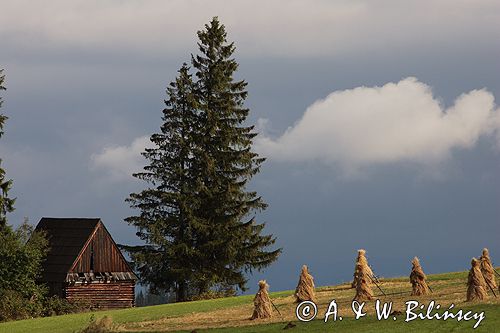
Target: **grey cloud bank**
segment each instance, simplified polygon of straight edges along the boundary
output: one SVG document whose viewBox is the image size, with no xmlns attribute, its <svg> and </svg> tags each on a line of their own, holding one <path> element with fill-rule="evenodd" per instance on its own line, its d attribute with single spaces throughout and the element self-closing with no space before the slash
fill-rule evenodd
<svg viewBox="0 0 500 333">
<path fill-rule="evenodd" d="M 498 57 L 500 50 L 500 3 L 496 1 L 250 1 L 75 1 L 51 0 L 42 2 L 3 0 L 0 12 L 0 64 L 8 77 L 2 112 L 9 116 L 5 135 L 0 142 L 0 153 L 8 176 L 14 179 L 14 193 L 18 198 L 15 212 L 8 217 L 16 225 L 27 215 L 34 224 L 41 216 L 101 216 L 117 242 L 136 244 L 135 230 L 122 221 L 132 213 L 124 201 L 127 195 L 145 186 L 128 175 L 145 162 L 139 154 L 150 134 L 159 130 L 165 87 L 175 77 L 177 69 L 196 49 L 196 32 L 214 15 L 220 16 L 237 48 L 238 76 L 249 81 L 250 123 L 268 118 L 267 132 L 263 132 L 258 147 L 269 159 L 251 184 L 270 205 L 257 220 L 267 222 L 266 230 L 276 235 L 285 252 L 278 262 L 264 272 L 251 276 L 250 287 L 254 288 L 256 279 L 267 278 L 273 290 L 293 288 L 302 263 L 309 265 L 319 285 L 350 279 L 356 248 L 365 247 L 376 272 L 385 276 L 408 274 L 412 256 L 419 255 L 427 273 L 467 269 L 471 257 L 487 245 L 494 259 L 500 257 L 498 238 L 500 231 L 500 155 L 496 149 L 494 96 L 500 96 Z M 367 172 L 355 179 L 336 176 L 356 167 Z M 362 100 L 380 101 L 381 107 L 362 108 Z M 355 121 L 347 110 L 354 107 L 360 118 L 371 121 Z M 440 177 L 421 177 L 423 169 L 439 173 Z M 349 131 L 340 125 L 340 120 L 354 124 Z M 416 124 L 404 132 L 395 125 Z M 316 145 L 325 145 L 326 157 L 317 151 Z M 368 110 L 376 110 L 378 116 L 371 119 Z M 417 81 L 400 80 L 406 77 L 417 77 Z M 386 145 L 389 137 L 398 139 Z M 417 129 L 428 135 L 419 137 Z M 310 130 L 319 126 L 324 132 Z"/>
<path fill-rule="evenodd" d="M 200 0 L 109 1 L 105 2 L 56 0 L 40 2 L 18 0 L 3 2 L 0 26 L 2 40 L 20 50 L 28 50 L 36 48 L 59 50 L 118 50 L 146 57 L 171 52 L 177 53 L 193 49 L 193 32 L 200 28 L 200 22 L 206 22 L 214 15 L 219 15 L 238 44 L 241 53 L 256 56 L 299 57 L 349 55 L 366 50 L 389 48 L 394 52 L 404 48 L 426 48 L 437 43 L 445 43 L 445 47 L 467 43 L 485 45 L 500 34 L 497 29 L 500 4 L 493 0 L 471 1 L 455 1 L 451 0 L 435 1 L 322 1 L 276 0 L 255 2 L 214 0 L 209 2 Z"/>
</svg>

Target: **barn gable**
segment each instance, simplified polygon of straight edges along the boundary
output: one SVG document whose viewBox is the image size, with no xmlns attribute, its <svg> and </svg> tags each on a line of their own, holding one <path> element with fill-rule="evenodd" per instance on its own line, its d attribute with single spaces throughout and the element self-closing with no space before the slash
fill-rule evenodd
<svg viewBox="0 0 500 333">
<path fill-rule="evenodd" d="M 97 272 L 132 272 L 128 264 L 116 244 L 103 224 L 100 221 L 95 228 L 70 269 L 68 273 Z"/>
<path fill-rule="evenodd" d="M 47 232 L 50 250 L 45 261 L 42 265 L 43 270 L 41 282 L 46 283 L 49 287 L 49 293 L 69 299 L 84 299 L 100 307 L 110 308 L 134 306 L 134 288 L 137 278 L 109 233 L 100 219 L 96 218 L 42 218 L 36 229 Z"/>
</svg>

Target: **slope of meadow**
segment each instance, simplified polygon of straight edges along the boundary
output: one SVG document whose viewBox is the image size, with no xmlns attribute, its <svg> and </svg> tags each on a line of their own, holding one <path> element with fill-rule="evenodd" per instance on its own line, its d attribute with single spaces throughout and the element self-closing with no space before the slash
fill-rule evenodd
<svg viewBox="0 0 500 333">
<path fill-rule="evenodd" d="M 382 279 L 380 285 L 388 296 L 383 296 L 379 290 L 374 287 L 374 291 L 382 302 L 393 302 L 393 310 L 404 312 L 394 320 L 392 316 L 387 320 L 378 321 L 375 317 L 375 301 L 367 302 L 365 308 L 367 316 L 355 321 L 350 305 L 355 291 L 347 284 L 317 288 L 318 317 L 314 320 L 306 323 L 297 322 L 295 315 L 295 306 L 292 291 L 275 292 L 270 295 L 282 315 L 275 312 L 275 316 L 268 320 L 249 320 L 253 308 L 251 295 L 212 300 L 172 304 L 121 310 L 94 312 L 96 319 L 106 315 L 112 317 L 117 332 L 192 332 L 225 332 L 260 333 L 281 331 L 287 322 L 293 321 L 295 325 L 290 332 L 327 332 L 332 331 L 353 332 L 468 332 L 472 331 L 476 320 L 465 321 L 447 320 L 415 320 L 405 324 L 405 302 L 412 299 L 409 295 L 410 286 L 407 278 Z M 500 332 L 500 298 L 494 298 L 491 293 L 489 299 L 484 302 L 472 304 L 465 302 L 466 282 L 466 272 L 429 275 L 429 283 L 434 291 L 432 295 L 418 298 L 419 303 L 427 305 L 432 299 L 441 305 L 441 310 L 447 310 L 450 304 L 455 304 L 454 312 L 458 309 L 471 310 L 475 312 L 485 311 L 485 318 L 475 332 Z M 76 332 L 87 326 L 92 313 L 79 314 L 10 322 L 0 324 L 0 333 L 35 332 L 51 332 L 62 333 Z M 337 302 L 339 315 L 345 318 L 341 321 L 324 323 L 322 319 L 332 298 Z"/>
</svg>

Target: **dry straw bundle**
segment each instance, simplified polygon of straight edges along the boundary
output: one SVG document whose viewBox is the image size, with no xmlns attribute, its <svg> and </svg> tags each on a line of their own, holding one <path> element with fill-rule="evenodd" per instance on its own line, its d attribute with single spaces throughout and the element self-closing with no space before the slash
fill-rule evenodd
<svg viewBox="0 0 500 333">
<path fill-rule="evenodd" d="M 480 269 L 482 273 L 486 283 L 491 289 L 495 289 L 498 287 L 497 286 L 494 269 L 490 258 L 489 252 L 487 248 L 484 248 L 482 252 L 482 256 L 480 258 Z"/>
<path fill-rule="evenodd" d="M 316 301 L 315 295 L 314 288 L 314 280 L 312 276 L 308 271 L 308 267 L 305 265 L 303 265 L 299 279 L 298 284 L 295 291 L 296 302 L 299 303 L 305 301 Z"/>
<path fill-rule="evenodd" d="M 410 276 L 410 281 L 412 285 L 412 291 L 411 295 L 416 296 L 427 295 L 430 290 L 427 284 L 426 280 L 426 276 L 420 264 L 418 257 L 415 257 L 412 261 L 412 270 Z"/>
<path fill-rule="evenodd" d="M 368 282 L 370 282 L 372 277 L 374 276 L 374 275 L 368 263 L 366 256 L 366 252 L 363 248 L 358 250 L 358 255 L 356 261 L 355 268 L 353 276 L 353 281 L 351 285 L 352 288 L 356 288 L 358 279 L 357 274 L 358 271 L 357 266 L 360 265 L 363 267 L 363 271 L 367 273 L 368 275 Z"/>
<path fill-rule="evenodd" d="M 467 293 L 467 301 L 471 301 L 482 300 L 487 297 L 486 287 L 486 282 L 481 272 L 480 265 L 480 261 L 475 258 L 473 258 L 471 262 L 471 268 L 469 272 L 467 286 L 468 286 Z"/>
<path fill-rule="evenodd" d="M 259 282 L 259 290 L 256 294 L 254 300 L 254 310 L 251 319 L 257 319 L 272 318 L 272 304 L 269 295 L 268 290 L 269 286 L 264 279 Z"/>
<path fill-rule="evenodd" d="M 361 263 L 357 263 L 355 269 L 355 276 L 356 294 L 353 300 L 360 301 L 371 300 L 373 297 L 373 293 L 371 289 L 370 284 L 372 274 L 373 274 L 371 270 L 367 270 L 368 266 L 366 265 L 362 265 Z"/>
</svg>

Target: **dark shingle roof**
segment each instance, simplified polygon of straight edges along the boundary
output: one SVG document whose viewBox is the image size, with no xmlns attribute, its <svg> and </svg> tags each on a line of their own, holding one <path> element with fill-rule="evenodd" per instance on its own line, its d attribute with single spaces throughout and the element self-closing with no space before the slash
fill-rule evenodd
<svg viewBox="0 0 500 333">
<path fill-rule="evenodd" d="M 47 232 L 49 241 L 50 250 L 46 260 L 43 264 L 43 272 L 42 277 L 44 281 L 62 282 L 66 279 L 66 275 L 77 258 L 80 252 L 100 221 L 100 218 L 48 218 L 44 217 L 40 221 L 35 230 L 43 230 Z"/>
</svg>

